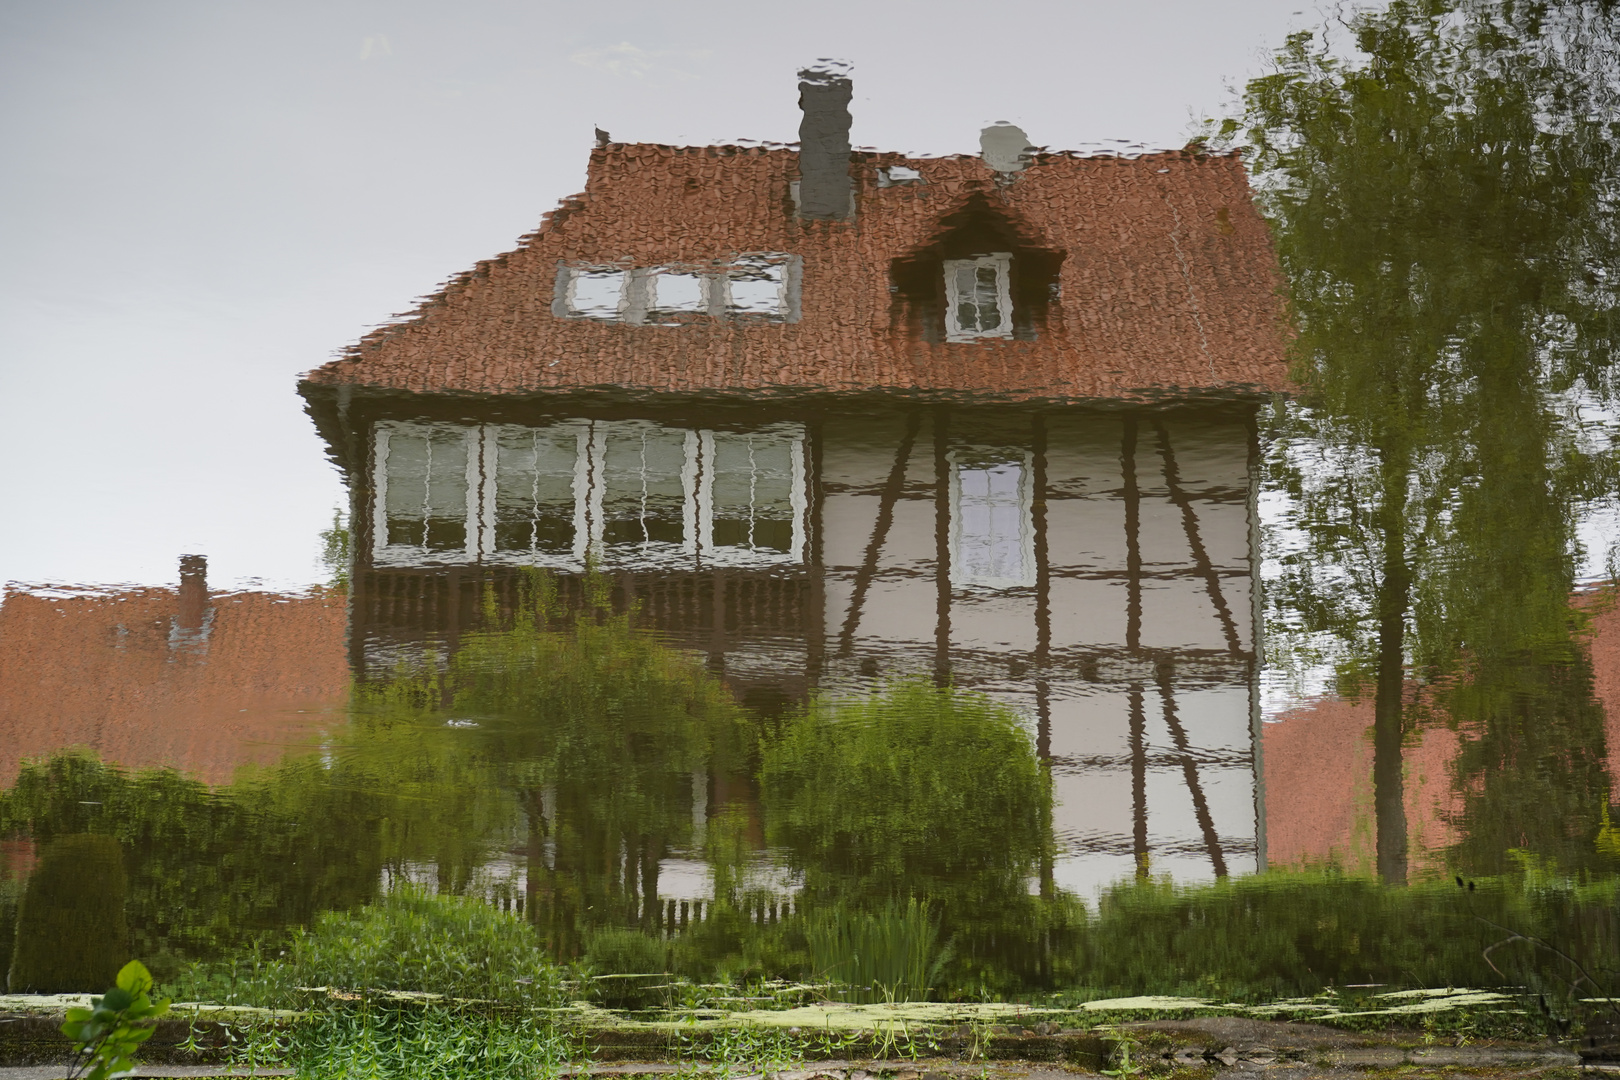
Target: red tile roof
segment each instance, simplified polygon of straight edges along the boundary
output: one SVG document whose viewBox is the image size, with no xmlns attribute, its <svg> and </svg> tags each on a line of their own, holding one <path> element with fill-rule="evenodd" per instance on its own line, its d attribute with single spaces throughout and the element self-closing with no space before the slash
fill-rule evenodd
<svg viewBox="0 0 1620 1080">
<path fill-rule="evenodd" d="M 1092 399 L 1172 392 L 1229 394 L 1287 390 L 1284 308 L 1267 226 L 1254 208 L 1242 163 L 1236 156 L 1172 152 L 1129 158 L 1043 154 L 1008 184 L 976 157 L 925 159 L 870 153 L 852 154 L 858 212 L 851 222 L 802 221 L 793 212 L 789 183 L 797 177 L 797 153 L 778 149 L 612 144 L 592 152 L 586 191 L 567 200 L 514 249 L 454 279 L 402 321 L 380 328 L 307 377 L 310 383 L 439 394 L 532 394 L 602 388 L 678 393 L 888 390 Z M 935 241 L 945 218 L 971 205 L 988 206 L 1035 248 L 1061 254 L 1060 291 L 1036 340 L 928 342 L 896 316 L 889 264 Z M 636 325 L 553 316 L 552 306 L 558 263 L 622 261 L 638 266 L 700 263 L 759 250 L 792 253 L 803 258 L 802 319 L 788 324 L 701 318 L 683 326 Z M 877 169 L 896 164 L 918 169 L 925 183 L 879 187 Z"/>
<path fill-rule="evenodd" d="M 346 647 L 346 597 L 331 593 L 292 597 L 260 592 L 214 593 L 207 599 L 214 612 L 206 645 L 172 646 L 170 627 L 184 603 L 173 589 L 143 588 L 106 595 L 55 596 L 12 591 L 0 603 L 0 788 L 13 782 L 23 760 L 48 756 L 71 747 L 89 747 L 103 759 L 130 768 L 171 767 L 214 784 L 226 783 L 243 764 L 272 765 L 347 707 L 350 681 Z"/>
</svg>

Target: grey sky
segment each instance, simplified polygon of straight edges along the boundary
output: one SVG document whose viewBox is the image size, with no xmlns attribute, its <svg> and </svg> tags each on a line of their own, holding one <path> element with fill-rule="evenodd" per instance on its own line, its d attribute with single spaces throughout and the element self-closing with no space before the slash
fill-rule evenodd
<svg viewBox="0 0 1620 1080">
<path fill-rule="evenodd" d="M 343 495 L 293 389 L 297 376 L 471 262 L 507 249 L 561 198 L 579 189 L 596 124 L 620 140 L 695 143 L 796 138 L 796 68 L 825 55 L 854 61 L 854 143 L 924 153 L 975 152 L 981 125 L 1007 119 L 1052 148 L 1086 148 L 1118 139 L 1164 147 L 1184 143 L 1192 112 L 1217 110 L 1289 31 L 1318 18 L 1299 0 L 1108 2 L 731 2 L 564 4 L 474 0 L 434 3 L 33 0 L 0 11 L 0 276 L 0 508 L 0 582 L 169 582 L 180 552 L 207 553 L 215 583 L 306 584 L 316 578 L 316 536 Z"/>
</svg>

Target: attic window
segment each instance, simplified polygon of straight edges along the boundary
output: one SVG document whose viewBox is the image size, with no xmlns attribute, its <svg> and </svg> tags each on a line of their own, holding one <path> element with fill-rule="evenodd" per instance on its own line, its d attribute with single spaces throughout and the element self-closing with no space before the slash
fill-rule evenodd
<svg viewBox="0 0 1620 1080">
<path fill-rule="evenodd" d="M 568 316 L 585 318 L 614 319 L 619 317 L 625 292 L 626 271 L 620 267 L 578 267 L 566 271 L 563 304 Z"/>
<path fill-rule="evenodd" d="M 945 260 L 944 265 L 946 292 L 946 340 L 960 342 L 989 338 L 1011 338 L 1013 330 L 1010 284 L 1011 253 L 994 253 L 965 259 Z"/>
<path fill-rule="evenodd" d="M 618 264 L 559 264 L 552 310 L 554 317 L 622 322 L 634 325 L 684 326 L 703 316 L 757 321 L 798 322 L 802 276 L 802 257 L 782 252 L 751 252 L 703 262 L 631 268 Z"/>
<path fill-rule="evenodd" d="M 647 311 L 671 315 L 699 314 L 708 311 L 711 281 L 701 274 L 689 270 L 669 268 L 662 268 L 647 275 L 645 279 Z"/>
<path fill-rule="evenodd" d="M 739 255 L 727 266 L 726 274 L 718 283 L 724 288 L 723 309 L 727 315 L 735 317 L 760 317 L 780 321 L 797 321 L 802 265 L 800 257 L 783 253 L 761 252 Z"/>
</svg>

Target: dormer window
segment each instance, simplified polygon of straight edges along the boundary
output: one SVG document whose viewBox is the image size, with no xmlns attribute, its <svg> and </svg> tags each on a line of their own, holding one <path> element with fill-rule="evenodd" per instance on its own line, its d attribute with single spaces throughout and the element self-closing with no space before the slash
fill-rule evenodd
<svg viewBox="0 0 1620 1080">
<path fill-rule="evenodd" d="M 1011 338 L 1013 331 L 1010 273 L 1011 253 L 994 253 L 965 259 L 946 260 L 944 264 L 946 299 L 946 341 L 959 342 L 988 338 Z"/>
<path fill-rule="evenodd" d="M 661 268 L 645 275 L 641 282 L 646 291 L 645 307 L 648 312 L 664 316 L 703 314 L 709 310 L 709 296 L 713 280 L 697 272 L 672 268 Z"/>
<path fill-rule="evenodd" d="M 564 287 L 561 306 L 565 315 L 578 318 L 616 319 L 621 316 L 627 272 L 623 267 L 612 266 L 570 268 L 563 279 Z"/>
<path fill-rule="evenodd" d="M 684 326 L 705 316 L 754 322 L 798 322 L 802 284 L 802 257 L 782 252 L 750 252 L 699 264 L 675 264 L 630 268 L 617 264 L 559 264 L 552 313 L 559 318 L 622 322 L 634 325 Z"/>
</svg>

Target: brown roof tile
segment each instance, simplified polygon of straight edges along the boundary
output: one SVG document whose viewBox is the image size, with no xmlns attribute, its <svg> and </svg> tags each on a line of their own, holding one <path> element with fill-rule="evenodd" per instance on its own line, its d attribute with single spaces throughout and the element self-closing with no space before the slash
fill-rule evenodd
<svg viewBox="0 0 1620 1080">
<path fill-rule="evenodd" d="M 1266 225 L 1252 204 L 1244 169 L 1236 156 L 1177 152 L 1132 158 L 1041 155 L 1011 183 L 1003 183 L 977 158 L 910 159 L 894 154 L 853 154 L 858 213 L 852 222 L 800 221 L 792 211 L 789 183 L 797 177 L 797 154 L 790 150 L 614 144 L 592 152 L 586 191 L 568 199 L 514 249 L 448 282 L 405 320 L 380 328 L 307 377 L 310 383 L 442 394 L 531 394 L 605 388 L 677 393 L 888 390 L 1077 398 L 1124 398 L 1165 391 L 1196 393 L 1268 392 L 1288 389 L 1280 280 Z M 1032 247 L 1063 254 L 1059 292 L 1036 339 L 933 343 L 896 317 L 890 263 L 936 241 L 947 217 L 971 205 L 990 208 Z M 787 252 L 803 257 L 802 319 L 789 324 L 700 318 L 680 327 L 554 317 L 551 308 L 558 262 L 623 260 L 639 266 L 714 260 L 754 251 Z M 921 171 L 925 184 L 879 187 L 876 169 L 900 163 Z"/>
</svg>

